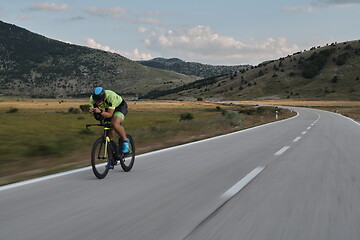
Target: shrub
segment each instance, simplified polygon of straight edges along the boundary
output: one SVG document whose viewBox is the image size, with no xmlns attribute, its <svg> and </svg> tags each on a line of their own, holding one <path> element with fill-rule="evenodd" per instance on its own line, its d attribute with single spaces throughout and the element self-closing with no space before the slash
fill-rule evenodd
<svg viewBox="0 0 360 240">
<path fill-rule="evenodd" d="M 79 106 L 82 112 L 89 112 L 91 106 L 87 104 L 83 104 L 85 105 L 81 105 Z"/>
<path fill-rule="evenodd" d="M 12 108 L 12 107 L 5 113 L 17 113 L 18 111 L 18 109 L 16 108 Z"/>
<path fill-rule="evenodd" d="M 71 107 L 68 109 L 69 114 L 70 113 L 76 114 L 80 113 L 80 109 Z"/>
<path fill-rule="evenodd" d="M 339 55 L 337 59 L 336 64 L 340 66 L 345 64 L 348 57 L 348 56 L 346 53 L 344 54 Z"/>
<path fill-rule="evenodd" d="M 224 116 L 231 126 L 237 126 L 241 125 L 241 124 L 243 120 L 243 115 L 238 112 L 229 110 L 226 110 L 222 112 L 223 117 Z"/>
<path fill-rule="evenodd" d="M 180 114 L 180 121 L 184 121 L 191 120 L 194 118 L 193 114 L 189 113 L 184 113 Z"/>
<path fill-rule="evenodd" d="M 302 61 L 298 61 L 303 71 L 303 77 L 310 79 L 316 76 L 321 70 L 325 65 L 329 57 L 330 57 L 333 52 L 332 50 L 323 50 L 318 53 L 314 53 L 305 61 L 307 62 Z"/>
<path fill-rule="evenodd" d="M 332 79 L 332 83 L 336 83 L 338 81 L 338 77 L 336 76 L 335 75 Z"/>
</svg>

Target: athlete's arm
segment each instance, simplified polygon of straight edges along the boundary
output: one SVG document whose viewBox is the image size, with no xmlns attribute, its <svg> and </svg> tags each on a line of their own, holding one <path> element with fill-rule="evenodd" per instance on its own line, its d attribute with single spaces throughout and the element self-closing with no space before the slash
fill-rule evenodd
<svg viewBox="0 0 360 240">
<path fill-rule="evenodd" d="M 113 116 L 115 109 L 109 109 L 106 111 L 101 110 L 103 109 L 97 108 L 93 108 L 92 111 L 94 113 L 100 113 L 101 115 L 102 116 L 106 118 L 111 118 Z"/>
</svg>

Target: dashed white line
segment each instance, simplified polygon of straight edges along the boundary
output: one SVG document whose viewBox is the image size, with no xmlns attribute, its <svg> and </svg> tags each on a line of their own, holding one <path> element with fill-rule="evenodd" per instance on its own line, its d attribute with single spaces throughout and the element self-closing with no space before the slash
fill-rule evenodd
<svg viewBox="0 0 360 240">
<path fill-rule="evenodd" d="M 303 135 L 307 133 L 307 131 L 305 131 L 301 133 Z"/>
<path fill-rule="evenodd" d="M 310 130 L 311 128 L 312 127 L 308 127 L 307 130 Z"/>
<path fill-rule="evenodd" d="M 256 168 L 246 176 L 237 183 L 232 187 L 225 192 L 222 196 L 223 199 L 226 200 L 230 199 L 232 197 L 240 191 L 248 184 L 257 176 L 263 171 L 265 167 L 264 166 L 260 166 Z"/>
<path fill-rule="evenodd" d="M 296 138 L 292 141 L 294 142 L 298 142 L 301 138 L 300 136 Z"/>
<path fill-rule="evenodd" d="M 279 156 L 289 149 L 290 147 L 291 146 L 286 146 L 284 147 L 278 151 L 273 155 L 278 156 Z"/>
</svg>

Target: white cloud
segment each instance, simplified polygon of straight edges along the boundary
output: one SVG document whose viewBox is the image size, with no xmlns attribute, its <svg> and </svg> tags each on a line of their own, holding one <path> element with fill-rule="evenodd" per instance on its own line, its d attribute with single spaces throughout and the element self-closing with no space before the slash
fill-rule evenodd
<svg viewBox="0 0 360 240">
<path fill-rule="evenodd" d="M 22 16 L 17 17 L 22 21 L 28 21 L 32 20 L 37 19 L 37 17 L 31 16 L 22 15 Z"/>
<path fill-rule="evenodd" d="M 112 49 L 108 46 L 105 46 L 101 44 L 96 42 L 94 39 L 90 38 L 86 38 L 85 40 L 84 38 L 85 43 L 88 47 L 110 52 L 119 54 L 128 58 L 135 61 L 138 60 L 147 60 L 152 59 L 152 58 L 151 54 L 145 53 L 140 53 L 140 51 L 136 48 L 131 52 L 124 52 L 117 50 Z"/>
<path fill-rule="evenodd" d="M 138 30 L 139 33 L 144 33 L 148 30 L 147 29 L 143 27 L 139 27 Z"/>
<path fill-rule="evenodd" d="M 88 38 L 84 39 L 85 42 L 88 47 L 102 50 L 110 52 L 116 52 L 116 50 L 112 50 L 109 46 L 105 46 L 98 43 L 93 39 L 91 38 Z"/>
<path fill-rule="evenodd" d="M 136 48 L 131 52 L 122 52 L 122 54 L 120 54 L 130 59 L 135 60 L 149 60 L 153 58 L 151 55 L 152 54 L 144 53 L 140 53 L 138 49 Z"/>
<path fill-rule="evenodd" d="M 85 8 L 84 11 L 89 14 L 94 16 L 106 18 L 115 19 L 122 17 L 126 12 L 127 11 L 123 8 L 119 7 L 108 8 L 104 8 L 90 7 L 89 8 Z"/>
<path fill-rule="evenodd" d="M 73 22 L 85 20 L 85 17 L 79 16 L 75 17 L 73 17 L 62 20 L 65 22 Z"/>
<path fill-rule="evenodd" d="M 156 26 L 167 26 L 167 24 L 162 23 L 158 20 L 151 18 L 139 18 L 141 19 L 133 20 L 128 20 L 129 22 L 137 24 L 146 24 Z"/>
<path fill-rule="evenodd" d="M 287 7 L 283 7 L 281 10 L 285 12 L 304 12 L 308 13 L 315 12 L 316 8 L 323 7 L 332 7 L 347 6 L 356 4 L 360 4 L 360 0 L 312 0 L 312 1 L 309 6 L 301 6 Z"/>
<path fill-rule="evenodd" d="M 305 6 L 301 6 L 297 7 L 286 7 L 282 8 L 282 11 L 289 12 L 303 12 L 310 13 L 315 11 L 314 7 L 310 6 L 304 7 Z"/>
<path fill-rule="evenodd" d="M 165 57 L 178 57 L 190 61 L 196 61 L 213 64 L 256 64 L 266 60 L 282 57 L 295 52 L 299 50 L 297 44 L 290 44 L 285 38 L 281 37 L 276 39 L 270 38 L 258 43 L 246 44 L 231 37 L 225 37 L 213 32 L 210 27 L 202 26 L 197 26 L 189 29 L 182 29 L 178 31 L 171 30 L 164 34 L 160 34 L 154 37 L 145 39 L 144 44 L 151 50 L 158 52 Z"/>
<path fill-rule="evenodd" d="M 33 11 L 66 11 L 70 9 L 70 7 L 66 4 L 58 5 L 55 3 L 46 2 L 42 2 L 40 3 L 36 3 L 32 5 L 29 9 Z"/>
<path fill-rule="evenodd" d="M 356 4 L 360 4 L 360 0 L 313 0 L 313 4 L 316 5 L 343 5 Z"/>
</svg>

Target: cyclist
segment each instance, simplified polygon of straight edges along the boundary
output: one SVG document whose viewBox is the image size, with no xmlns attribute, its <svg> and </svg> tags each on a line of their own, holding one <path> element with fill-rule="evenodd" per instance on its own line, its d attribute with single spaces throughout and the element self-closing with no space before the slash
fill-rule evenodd
<svg viewBox="0 0 360 240">
<path fill-rule="evenodd" d="M 96 114 L 100 114 L 102 117 L 106 118 L 111 119 L 113 127 L 122 139 L 123 141 L 122 150 L 121 148 L 122 153 L 129 153 L 129 141 L 126 137 L 126 133 L 124 128 L 122 124 L 128 111 L 128 107 L 126 102 L 121 96 L 110 90 L 106 90 L 101 87 L 96 87 L 90 97 L 90 102 L 92 106 L 90 109 L 90 113 Z M 114 132 L 112 130 L 109 134 L 109 138 L 113 139 Z"/>
</svg>

